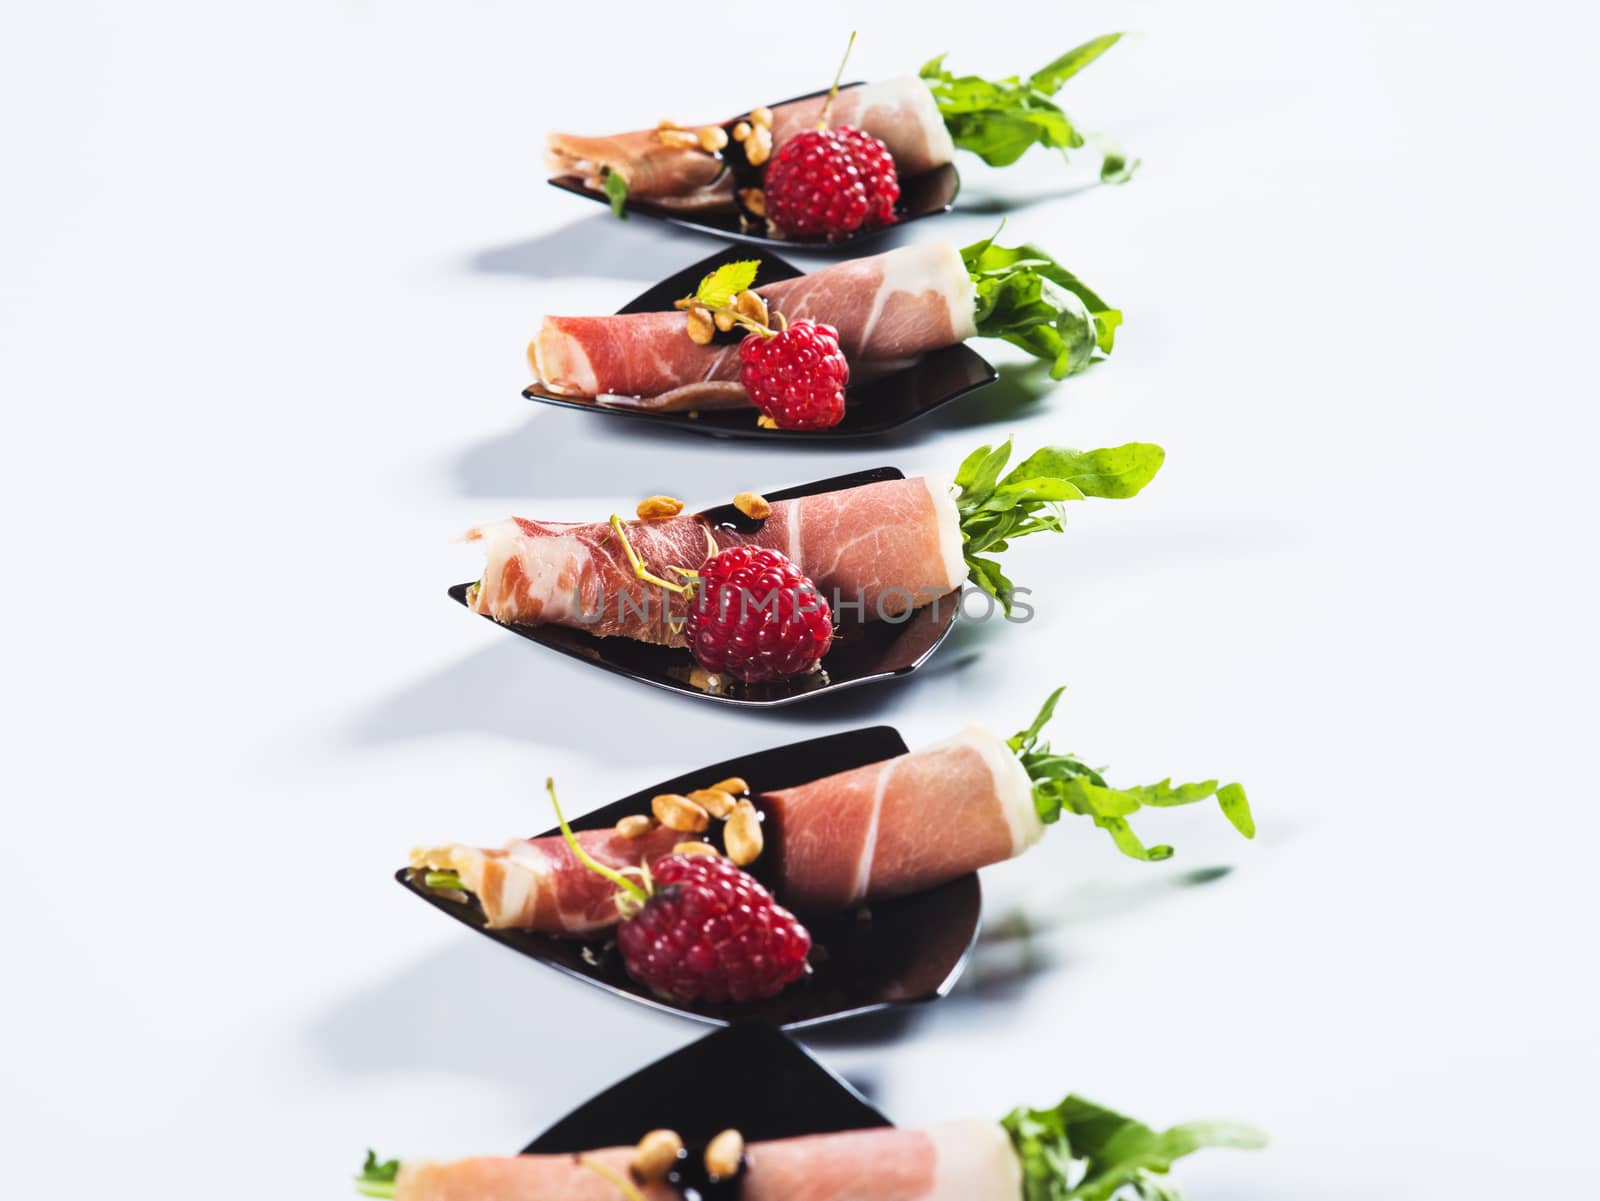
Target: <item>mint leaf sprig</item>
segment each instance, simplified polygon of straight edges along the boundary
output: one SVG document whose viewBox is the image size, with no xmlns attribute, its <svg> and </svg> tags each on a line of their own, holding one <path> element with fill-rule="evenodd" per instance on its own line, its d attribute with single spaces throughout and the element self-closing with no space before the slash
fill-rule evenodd
<svg viewBox="0 0 1600 1201">
<path fill-rule="evenodd" d="M 1216 780 L 1176 785 L 1169 778 L 1152 785 L 1126 789 L 1110 787 L 1101 772 L 1069 754 L 1055 754 L 1040 734 L 1052 717 L 1064 688 L 1058 688 L 1047 700 L 1030 726 L 1008 739 L 1008 744 L 1032 779 L 1035 810 L 1045 824 L 1055 824 L 1065 812 L 1089 816 L 1097 827 L 1105 830 L 1123 854 L 1148 862 L 1162 861 L 1174 855 L 1171 845 L 1144 846 L 1127 822 L 1129 816 L 1143 807 L 1162 808 L 1191 804 L 1215 796 L 1226 819 L 1248 840 L 1255 836 L 1255 824 L 1244 788 L 1235 782 L 1220 786 Z"/>
<path fill-rule="evenodd" d="M 971 580 L 1011 612 L 1015 586 L 992 556 L 1005 551 L 1013 539 L 1039 532 L 1063 532 L 1062 502 L 1090 498 L 1128 498 L 1136 495 L 1156 475 L 1164 460 L 1164 450 L 1156 444 L 1138 443 L 1089 451 L 1050 447 L 1040 449 L 1007 474 L 1001 476 L 1012 453 L 1012 439 L 997 447 L 981 446 L 962 462 L 954 481 L 965 559 Z"/>
<path fill-rule="evenodd" d="M 1050 363 L 1052 378 L 1061 379 L 1086 369 L 1096 354 L 1109 355 L 1113 349 L 1116 329 L 1122 324 L 1122 314 L 1040 248 L 1029 243 L 1013 248 L 997 246 L 993 236 L 963 249 L 961 255 L 976 292 L 975 317 L 979 336 L 1003 339 Z"/>
<path fill-rule="evenodd" d="M 357 1191 L 368 1197 L 381 1198 L 394 1198 L 396 1189 L 396 1183 L 401 1161 L 394 1159 L 380 1162 L 373 1150 L 368 1149 L 361 1173 L 355 1177 Z"/>
<path fill-rule="evenodd" d="M 1056 1107 L 1045 1109 L 1016 1108 L 1001 1121 L 1023 1166 L 1023 1201 L 1109 1201 L 1118 1196 L 1134 1197 L 1142 1201 L 1181 1201 L 1181 1194 L 1166 1178 L 1175 1160 L 1207 1147 L 1258 1149 L 1266 1145 L 1266 1136 L 1250 1126 L 1232 1122 L 1202 1121 L 1187 1123 L 1158 1132 L 1143 1123 L 1075 1095 L 1069 1095 Z"/>
<path fill-rule="evenodd" d="M 919 73 L 930 89 L 955 145 L 974 153 L 991 166 L 1008 166 L 1035 144 L 1066 152 L 1084 146 L 1086 139 L 1053 99 L 1064 83 L 1112 47 L 1123 36 L 1122 32 L 1100 36 L 1069 51 L 1026 78 L 1013 76 L 991 81 L 975 75 L 957 76 L 944 68 L 944 54 L 925 63 Z M 1124 182 L 1136 166 L 1114 149 L 1104 155 L 1100 174 L 1104 182 Z"/>
</svg>

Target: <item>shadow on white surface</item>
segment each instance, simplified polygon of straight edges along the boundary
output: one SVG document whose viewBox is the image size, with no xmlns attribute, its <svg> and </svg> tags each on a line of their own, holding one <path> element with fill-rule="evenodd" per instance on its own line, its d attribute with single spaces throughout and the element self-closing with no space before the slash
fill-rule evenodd
<svg viewBox="0 0 1600 1201">
<path fill-rule="evenodd" d="M 481 249 L 468 258 L 467 267 L 474 272 L 545 279 L 569 277 L 601 278 L 650 282 L 670 275 L 720 249 L 726 243 L 684 232 L 668 224 L 635 217 L 622 221 L 598 207 L 586 215 L 535 237 Z M 617 308 L 643 289 L 619 287 Z"/>
</svg>

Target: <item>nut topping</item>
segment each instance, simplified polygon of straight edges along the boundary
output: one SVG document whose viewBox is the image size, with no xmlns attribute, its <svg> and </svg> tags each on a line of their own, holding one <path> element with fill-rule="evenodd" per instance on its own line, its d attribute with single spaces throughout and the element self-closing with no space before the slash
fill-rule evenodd
<svg viewBox="0 0 1600 1201">
<path fill-rule="evenodd" d="M 737 494 L 733 501 L 734 506 L 745 516 L 754 520 L 764 520 L 772 514 L 772 506 L 767 500 L 758 494 L 747 491 Z"/>
<path fill-rule="evenodd" d="M 768 308 L 763 298 L 755 292 L 748 289 L 737 294 L 733 303 L 734 310 L 741 316 L 758 325 L 766 326 L 769 322 Z"/>
<path fill-rule="evenodd" d="M 734 125 L 732 132 L 732 137 L 734 141 L 743 142 L 749 135 L 752 129 L 750 122 L 741 120 Z"/>
<path fill-rule="evenodd" d="M 738 193 L 739 201 L 748 211 L 757 216 L 764 216 L 766 211 L 766 199 L 764 189 L 755 187 L 740 189 Z"/>
<path fill-rule="evenodd" d="M 689 309 L 687 316 L 687 328 L 690 339 L 697 344 L 704 345 L 711 343 L 715 330 L 712 315 L 708 309 L 696 306 Z"/>
<path fill-rule="evenodd" d="M 728 134 L 721 126 L 707 126 L 701 128 L 698 132 L 699 143 L 702 149 L 709 153 L 718 153 L 728 145 Z"/>
<path fill-rule="evenodd" d="M 691 791 L 689 799 L 703 808 L 714 818 L 725 819 L 732 813 L 735 807 L 735 798 L 727 792 L 716 788 Z"/>
<path fill-rule="evenodd" d="M 685 504 L 679 499 L 663 495 L 656 495 L 641 501 L 636 508 L 636 517 L 645 520 L 659 519 L 675 516 L 682 512 Z"/>
<path fill-rule="evenodd" d="M 652 798 L 652 811 L 659 822 L 670 829 L 686 833 L 702 833 L 709 827 L 709 816 L 704 808 L 684 796 L 676 794 L 662 794 Z"/>
<path fill-rule="evenodd" d="M 736 796 L 748 793 L 750 789 L 748 784 L 742 777 L 730 777 L 711 786 L 713 789 L 728 793 Z"/>
<path fill-rule="evenodd" d="M 633 1174 L 641 1181 L 647 1183 L 657 1183 L 664 1180 L 684 1151 L 683 1140 L 674 1130 L 658 1129 L 647 1133 L 636 1146 L 630 1165 Z"/>
<path fill-rule="evenodd" d="M 737 1175 L 744 1155 L 745 1144 L 742 1134 L 736 1129 L 728 1129 L 718 1134 L 707 1146 L 704 1158 L 706 1169 L 713 1179 L 727 1179 Z"/>
<path fill-rule="evenodd" d="M 759 858 L 764 848 L 764 840 L 759 813 L 749 800 L 741 800 L 737 804 L 724 829 L 724 842 L 730 859 L 741 868 L 747 866 Z"/>
<path fill-rule="evenodd" d="M 625 838 L 632 839 L 639 838 L 650 832 L 654 827 L 654 822 L 650 817 L 642 814 L 634 814 L 622 818 L 615 827 L 618 834 Z"/>
<path fill-rule="evenodd" d="M 755 125 L 743 143 L 747 160 L 753 166 L 760 166 L 767 162 L 773 147 L 771 129 L 765 126 Z"/>
<path fill-rule="evenodd" d="M 750 111 L 750 119 L 756 126 L 771 129 L 773 120 L 773 114 L 771 109 L 765 106 L 758 106 Z"/>
<path fill-rule="evenodd" d="M 691 130 L 669 129 L 658 129 L 657 138 L 663 144 L 670 147 L 684 149 L 699 149 L 701 145 L 701 140 L 698 134 Z"/>
<path fill-rule="evenodd" d="M 715 857 L 719 856 L 719 852 L 711 844 L 698 840 L 689 840 L 676 843 L 672 849 L 672 854 L 691 855 L 702 855 Z"/>
</svg>

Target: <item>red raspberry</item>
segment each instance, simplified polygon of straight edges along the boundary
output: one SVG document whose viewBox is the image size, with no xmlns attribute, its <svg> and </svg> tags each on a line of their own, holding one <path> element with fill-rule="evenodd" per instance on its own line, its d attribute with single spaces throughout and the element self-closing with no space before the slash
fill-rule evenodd
<svg viewBox="0 0 1600 1201">
<path fill-rule="evenodd" d="M 799 320 L 770 337 L 751 333 L 740 344 L 740 381 L 754 406 L 785 430 L 809 430 L 833 427 L 844 418 L 844 390 L 849 378 L 849 368 L 839 344 L 837 330 L 831 326 Z"/>
<path fill-rule="evenodd" d="M 796 236 L 824 236 L 834 241 L 863 228 L 893 223 L 900 190 L 894 161 L 883 141 L 849 125 L 829 129 L 804 131 L 788 139 L 771 158 L 764 177 L 765 214 L 781 231 Z"/>
<path fill-rule="evenodd" d="M 771 997 L 805 974 L 812 940 L 806 928 L 755 879 L 728 860 L 712 855 L 674 855 L 662 858 L 652 867 L 656 890 L 637 915 L 619 926 L 618 942 L 628 973 L 656 993 L 683 1001 L 738 1002 Z"/>
<path fill-rule="evenodd" d="M 727 673 L 748 683 L 787 678 L 809 671 L 827 651 L 832 641 L 831 610 L 812 582 L 787 557 L 775 550 L 738 545 L 718 553 L 700 567 L 698 590 L 686 619 L 686 635 L 693 658 L 710 672 Z"/>
</svg>

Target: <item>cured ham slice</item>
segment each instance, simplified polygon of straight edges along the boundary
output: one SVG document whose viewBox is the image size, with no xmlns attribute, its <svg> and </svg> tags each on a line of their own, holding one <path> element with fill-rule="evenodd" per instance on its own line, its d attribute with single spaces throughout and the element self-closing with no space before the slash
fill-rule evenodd
<svg viewBox="0 0 1600 1201">
<path fill-rule="evenodd" d="M 921 891 L 1024 852 L 1043 835 L 1044 826 L 1035 809 L 1029 775 L 1003 740 L 976 726 L 932 747 L 760 797 L 770 833 L 768 871 L 784 904 L 796 910 L 827 911 Z"/>
<path fill-rule="evenodd" d="M 601 189 L 607 172 L 618 171 L 627 179 L 629 196 L 680 209 L 705 209 L 732 205 L 732 182 L 719 159 L 701 150 L 669 147 L 654 129 L 599 137 L 557 133 L 548 136 L 546 148 L 547 166 L 558 175 L 578 174 L 589 188 Z M 840 89 L 829 118 L 832 125 L 855 125 L 885 142 L 901 174 L 915 175 L 951 161 L 955 149 L 928 86 L 914 76 Z M 774 149 L 798 131 L 817 125 L 825 96 L 774 106 Z"/>
<path fill-rule="evenodd" d="M 629 541 L 654 575 L 673 580 L 673 567 L 697 570 L 714 551 L 745 543 L 779 550 L 797 564 L 835 608 L 873 617 L 900 615 L 958 589 L 966 578 L 958 511 L 945 486 L 922 477 L 887 481 L 772 504 L 772 513 L 753 534 L 709 525 L 696 515 L 626 523 Z M 681 598 L 638 580 L 613 529 L 605 523 L 548 523 L 513 518 L 470 530 L 467 539 L 482 544 L 487 561 L 479 584 L 468 596 L 473 610 L 507 624 L 562 624 L 600 636 L 623 636 L 665 645 L 684 646 L 683 632 L 672 625 L 684 612 Z"/>
<path fill-rule="evenodd" d="M 834 325 L 852 370 L 905 360 L 976 336 L 974 287 L 958 249 L 950 243 L 936 242 L 903 247 L 880 255 L 839 263 L 806 276 L 756 287 L 770 307 L 791 321 L 806 319 Z M 684 313 L 672 311 L 595 317 L 544 317 L 528 350 L 536 380 L 553 394 L 660 411 L 748 406 L 748 400 L 738 382 L 739 360 L 737 338 L 699 346 L 688 338 Z"/>
<path fill-rule="evenodd" d="M 975 1120 L 937 1125 L 920 1130 L 885 1128 L 852 1131 L 749 1144 L 739 1184 L 740 1201 L 1021 1201 L 1022 1170 L 1006 1133 L 998 1124 Z M 402 1164 L 395 1185 L 394 1201 L 621 1201 L 617 1186 L 583 1162 L 590 1159 L 626 1179 L 634 1149 L 620 1146 L 579 1155 L 543 1155 Z M 681 1194 L 669 1185 L 653 1184 L 639 1189 L 647 1201 L 681 1201 Z"/>
<path fill-rule="evenodd" d="M 411 856 L 413 869 L 457 872 L 465 889 L 478 898 L 490 929 L 518 928 L 578 937 L 610 928 L 617 923 L 616 885 L 582 864 L 562 837 L 515 841 L 500 849 L 479 849 L 457 845 L 416 849 Z M 604 865 L 620 869 L 649 864 L 669 853 L 684 836 L 661 826 L 638 838 L 625 838 L 613 830 L 584 831 L 576 835 L 586 852 Z"/>
<path fill-rule="evenodd" d="M 759 868 L 784 906 L 813 912 L 837 910 L 930 888 L 1025 851 L 1041 837 L 1044 827 L 1034 807 L 1030 778 L 1002 738 L 973 727 L 938 745 L 756 798 L 766 820 L 768 848 Z M 448 846 L 413 852 L 413 867 L 458 872 L 466 890 L 478 896 L 491 928 L 522 928 L 582 938 L 615 924 L 614 886 L 579 862 L 560 836 L 515 842 L 500 851 Z M 606 865 L 622 869 L 655 862 L 684 836 L 661 828 L 633 841 L 609 831 L 579 833 L 585 849 Z"/>
</svg>

